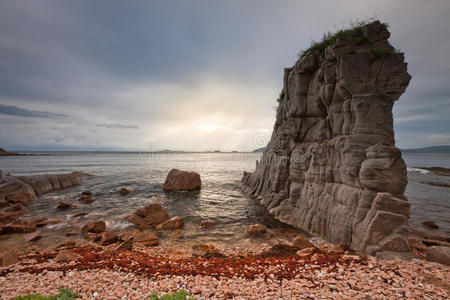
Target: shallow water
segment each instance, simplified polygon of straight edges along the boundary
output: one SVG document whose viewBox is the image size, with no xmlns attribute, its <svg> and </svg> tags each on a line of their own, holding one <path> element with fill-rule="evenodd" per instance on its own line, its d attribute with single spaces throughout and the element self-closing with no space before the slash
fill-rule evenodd
<svg viewBox="0 0 450 300">
<path fill-rule="evenodd" d="M 64 233 L 79 228 L 89 219 L 106 221 L 109 228 L 116 230 L 125 230 L 133 227 L 124 218 L 151 201 L 151 196 L 162 195 L 167 199 L 160 204 L 168 210 L 170 216 L 180 215 L 186 222 L 182 237 L 175 238 L 179 241 L 227 243 L 246 240 L 244 228 L 251 224 L 260 223 L 266 226 L 273 235 L 288 238 L 301 231 L 281 223 L 272 218 L 256 200 L 238 191 L 243 171 L 254 171 L 255 161 L 260 158 L 261 153 L 199 153 L 177 154 L 125 153 L 55 153 L 45 156 L 0 157 L 0 169 L 13 175 L 25 175 L 45 173 L 64 173 L 76 170 L 95 175 L 95 177 L 87 179 L 80 186 L 44 195 L 27 208 L 29 218 L 46 217 L 53 219 L 61 219 L 64 223 L 43 227 L 40 232 L 48 233 L 40 243 L 65 240 Z M 411 203 L 411 225 L 420 229 L 423 220 L 434 220 L 445 232 L 450 233 L 449 213 L 450 211 L 449 188 L 432 186 L 421 182 L 428 181 L 450 182 L 450 177 L 445 177 L 411 167 L 430 166 L 450 167 L 450 154 L 406 154 L 404 156 L 409 168 L 408 174 L 409 182 L 406 193 Z M 195 171 L 201 174 L 202 186 L 201 191 L 190 193 L 164 193 L 161 186 L 171 168 L 176 168 Z M 77 200 L 82 190 L 92 190 L 95 202 L 90 204 L 81 204 Z M 58 201 L 63 199 L 79 205 L 78 208 L 61 211 L 56 209 Z M 199 229 L 199 223 L 204 219 L 213 221 L 218 225 L 209 230 Z M 129 194 L 123 197 L 115 191 L 121 187 L 127 187 L 133 191 Z M 85 210 L 89 215 L 74 219 L 72 215 Z"/>
</svg>

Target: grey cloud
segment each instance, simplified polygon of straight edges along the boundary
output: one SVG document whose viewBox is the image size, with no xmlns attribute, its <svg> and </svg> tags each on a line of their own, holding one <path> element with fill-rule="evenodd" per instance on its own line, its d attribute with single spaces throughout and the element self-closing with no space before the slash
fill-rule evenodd
<svg viewBox="0 0 450 300">
<path fill-rule="evenodd" d="M 96 126 L 98 127 L 102 127 L 110 129 L 139 129 L 139 127 L 135 125 L 131 125 L 113 124 L 97 124 Z"/>
<path fill-rule="evenodd" d="M 6 105 L 0 104 L 0 114 L 15 116 L 26 117 L 52 118 L 56 118 L 67 117 L 67 115 L 65 114 L 38 111 L 26 109 L 11 105 Z"/>
</svg>

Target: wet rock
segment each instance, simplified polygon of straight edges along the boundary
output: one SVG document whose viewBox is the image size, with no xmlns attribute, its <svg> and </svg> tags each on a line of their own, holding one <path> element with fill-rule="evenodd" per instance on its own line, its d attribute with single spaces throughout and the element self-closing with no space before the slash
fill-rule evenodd
<svg viewBox="0 0 450 300">
<path fill-rule="evenodd" d="M 18 214 L 26 214 L 28 213 L 24 208 L 22 204 L 18 203 L 9 207 L 4 211 L 9 212 L 14 212 Z"/>
<path fill-rule="evenodd" d="M 157 229 L 164 230 L 173 230 L 182 228 L 184 225 L 184 221 L 181 217 L 177 216 L 175 216 L 168 220 L 167 220 L 161 224 L 157 225 Z"/>
<path fill-rule="evenodd" d="M 34 242 L 39 240 L 43 237 L 42 236 L 41 234 L 34 234 L 36 235 L 32 235 L 29 239 L 28 237 L 28 242 Z"/>
<path fill-rule="evenodd" d="M 292 245 L 282 244 L 278 244 L 274 245 L 269 249 L 261 253 L 260 256 L 265 257 L 278 257 L 293 256 L 297 254 L 298 250 L 301 250 L 297 247 Z"/>
<path fill-rule="evenodd" d="M 86 190 L 82 192 L 81 195 L 84 196 L 92 196 L 92 192 L 88 190 Z"/>
<path fill-rule="evenodd" d="M 182 233 L 181 229 L 175 229 L 177 230 L 173 230 L 170 234 L 170 236 L 175 237 L 179 237 L 183 234 Z"/>
<path fill-rule="evenodd" d="M 266 233 L 266 229 L 263 225 L 259 224 L 253 224 L 255 225 L 251 225 L 246 228 L 246 233 L 252 235 L 257 235 Z"/>
<path fill-rule="evenodd" d="M 10 223 L 4 226 L 0 229 L 0 235 L 4 234 L 21 233 L 27 233 L 34 232 L 36 229 L 36 225 L 30 221 L 18 219 L 11 223 Z"/>
<path fill-rule="evenodd" d="M 18 179 L 30 185 L 33 189 L 37 195 L 42 195 L 49 192 L 66 188 L 78 185 L 80 185 L 82 180 L 86 175 L 86 174 L 79 172 L 73 172 L 68 174 L 47 174 L 27 176 L 17 176 Z"/>
<path fill-rule="evenodd" d="M 78 231 L 69 231 L 71 232 L 67 232 L 66 235 L 67 236 L 73 236 L 78 235 L 82 232 Z"/>
<path fill-rule="evenodd" d="M 208 229 L 214 227 L 215 225 L 216 224 L 212 221 L 204 220 L 202 220 L 200 224 L 200 227 L 204 229 Z"/>
<path fill-rule="evenodd" d="M 91 221 L 89 222 L 83 226 L 82 230 L 83 234 L 88 233 L 101 233 L 106 231 L 106 225 L 104 221 L 99 221 L 93 222 Z"/>
<path fill-rule="evenodd" d="M 151 204 L 139 209 L 132 215 L 127 218 L 129 222 L 133 223 L 138 227 L 142 229 L 151 228 L 149 227 L 155 226 L 164 222 L 169 219 L 169 215 L 165 209 L 161 207 L 161 205 L 155 203 L 151 203 Z"/>
<path fill-rule="evenodd" d="M 118 234 L 115 232 L 109 231 L 107 232 L 103 232 L 101 235 L 100 244 L 103 246 L 109 245 L 118 241 Z"/>
<path fill-rule="evenodd" d="M 138 242 L 146 246 L 157 246 L 159 243 L 159 241 L 155 233 L 151 232 L 147 232 L 145 233 L 138 233 L 134 235 L 134 239 L 133 240 L 134 242 Z"/>
<path fill-rule="evenodd" d="M 70 241 L 65 241 L 60 243 L 55 247 L 57 248 L 72 248 L 76 246 L 76 241 L 68 240 Z"/>
<path fill-rule="evenodd" d="M 0 265 L 1 267 L 5 267 L 16 263 L 18 262 L 18 258 L 15 252 L 11 251 L 8 251 L 0 253 Z"/>
<path fill-rule="evenodd" d="M 83 258 L 82 256 L 71 251 L 67 250 L 61 250 L 54 259 L 55 262 L 68 262 L 77 261 Z"/>
<path fill-rule="evenodd" d="M 36 199 L 36 194 L 32 187 L 28 184 L 14 177 L 9 176 L 0 178 L 0 206 L 8 206 L 12 204 L 20 204 L 27 205 Z"/>
<path fill-rule="evenodd" d="M 168 174 L 165 181 L 163 185 L 163 189 L 167 191 L 180 191 L 184 190 L 187 191 L 196 190 L 201 187 L 201 181 L 199 173 L 183 171 L 176 169 L 172 169 Z"/>
<path fill-rule="evenodd" d="M 18 214 L 14 212 L 0 212 L 0 223 L 6 224 L 14 221 L 18 219 Z"/>
<path fill-rule="evenodd" d="M 132 190 L 123 187 L 119 189 L 118 188 L 117 192 L 122 195 L 126 195 L 132 192 L 130 191 Z"/>
<path fill-rule="evenodd" d="M 450 168 L 436 167 L 418 167 L 418 168 L 430 171 L 438 175 L 443 176 L 450 176 Z"/>
<path fill-rule="evenodd" d="M 404 92 L 411 78 L 408 73 L 403 53 L 396 53 L 388 41 L 389 34 L 378 34 L 388 30 L 378 20 L 351 33 L 359 38 L 377 41 L 361 45 L 340 39 L 323 50 L 307 52 L 298 59 L 294 66 L 285 70 L 283 92 L 277 110 L 276 118 L 271 139 L 253 173 L 245 172 L 242 179 L 242 191 L 258 199 L 275 218 L 283 222 L 321 236 L 333 243 L 344 243 L 365 253 L 374 254 L 380 251 L 409 252 L 408 241 L 410 206 L 404 194 L 407 182 L 406 166 L 399 149 L 395 147 L 392 110 L 394 103 Z M 389 54 L 379 57 L 375 55 L 381 44 Z"/>
<path fill-rule="evenodd" d="M 426 259 L 430 261 L 436 262 L 447 265 L 450 265 L 450 247 L 438 246 L 433 246 L 428 249 L 428 250 L 426 254 Z"/>
<path fill-rule="evenodd" d="M 74 214 L 72 217 L 74 218 L 88 215 L 88 213 L 86 212 L 79 212 L 81 213 Z"/>
<path fill-rule="evenodd" d="M 89 204 L 94 202 L 95 200 L 92 199 L 90 195 L 84 195 L 82 196 L 77 200 L 84 204 Z"/>
<path fill-rule="evenodd" d="M 428 184 L 433 186 L 446 187 L 450 187 L 450 183 L 444 182 L 431 181 L 427 181 L 422 183 Z"/>
<path fill-rule="evenodd" d="M 57 209 L 66 210 L 70 208 L 74 208 L 78 206 L 76 205 L 71 203 L 63 200 L 60 200 L 58 204 Z"/>
<path fill-rule="evenodd" d="M 302 236 L 299 235 L 295 237 L 293 241 L 293 245 L 301 249 L 308 248 L 314 248 L 315 246 L 306 238 Z"/>
<path fill-rule="evenodd" d="M 191 254 L 194 256 L 201 256 L 210 258 L 215 257 L 222 257 L 224 256 L 219 249 L 217 249 L 214 245 L 202 244 L 198 244 L 200 245 L 195 245 L 191 248 L 195 251 Z"/>
<path fill-rule="evenodd" d="M 434 229 L 438 229 L 439 227 L 435 222 L 431 221 L 426 221 L 422 222 L 422 225 L 426 227 L 428 227 Z"/>
</svg>

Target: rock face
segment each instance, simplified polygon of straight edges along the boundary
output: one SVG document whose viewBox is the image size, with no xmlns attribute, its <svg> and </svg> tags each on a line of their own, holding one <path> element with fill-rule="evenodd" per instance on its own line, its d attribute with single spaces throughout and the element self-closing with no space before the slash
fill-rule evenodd
<svg viewBox="0 0 450 300">
<path fill-rule="evenodd" d="M 243 191 L 256 197 L 279 220 L 319 235 L 335 243 L 343 243 L 366 253 L 374 254 L 380 251 L 409 251 L 407 240 L 410 205 L 403 194 L 407 183 L 406 166 L 394 141 L 392 108 L 394 103 L 405 90 L 410 80 L 403 53 L 397 53 L 387 40 L 390 35 L 385 25 L 377 21 L 366 25 L 342 32 L 305 52 L 292 68 L 285 69 L 283 90 L 280 96 L 276 120 L 271 139 L 254 173 L 245 172 L 242 181 Z"/>
<path fill-rule="evenodd" d="M 201 181 L 199 173 L 183 171 L 176 169 L 172 169 L 168 174 L 165 182 L 163 185 L 163 189 L 169 191 L 177 191 L 182 190 L 189 191 L 199 189 L 201 186 Z"/>
<path fill-rule="evenodd" d="M 26 176 L 6 176 L 0 179 L 0 206 L 6 206 L 18 203 L 26 205 L 35 200 L 37 196 L 56 190 L 70 187 L 81 184 L 81 180 L 86 174 L 79 172 L 73 172 L 68 174 L 49 174 Z"/>
</svg>

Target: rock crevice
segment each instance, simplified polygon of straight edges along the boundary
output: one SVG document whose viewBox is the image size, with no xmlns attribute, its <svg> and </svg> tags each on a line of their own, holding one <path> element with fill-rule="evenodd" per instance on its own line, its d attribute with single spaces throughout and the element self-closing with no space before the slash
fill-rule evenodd
<svg viewBox="0 0 450 300">
<path fill-rule="evenodd" d="M 406 168 L 399 149 L 395 147 L 392 110 L 394 103 L 405 90 L 410 80 L 403 54 L 396 51 L 388 42 L 389 32 L 384 24 L 377 21 L 338 34 L 304 52 L 293 67 L 285 69 L 283 91 L 279 100 L 276 119 L 271 139 L 254 173 L 245 172 L 242 181 L 243 191 L 256 197 L 279 220 L 319 235 L 333 242 L 347 244 L 362 251 L 372 254 L 383 251 L 409 251 L 407 240 L 409 212 L 409 203 L 403 194 L 407 183 Z"/>
</svg>

